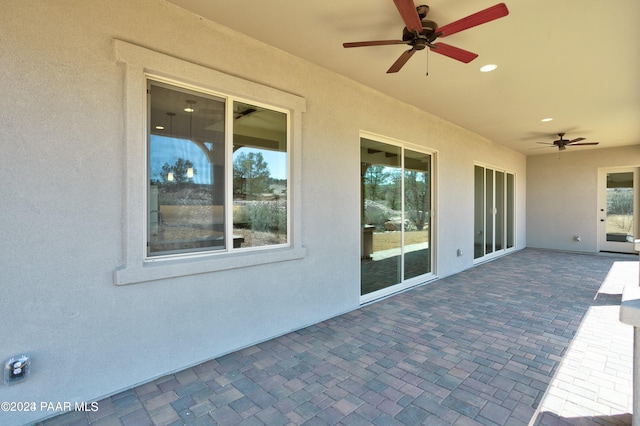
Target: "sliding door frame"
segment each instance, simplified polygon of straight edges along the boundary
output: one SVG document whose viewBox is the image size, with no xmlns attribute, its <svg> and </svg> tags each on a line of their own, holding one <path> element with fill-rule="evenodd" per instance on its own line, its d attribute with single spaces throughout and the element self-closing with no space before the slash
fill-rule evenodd
<svg viewBox="0 0 640 426">
<path fill-rule="evenodd" d="M 400 282 L 382 289 L 360 295 L 361 304 L 367 303 L 432 280 L 436 278 L 437 252 L 437 181 L 438 170 L 437 163 L 437 151 L 432 149 L 383 136 L 366 132 L 360 132 L 360 142 L 362 150 L 362 140 L 366 139 L 398 148 L 401 156 L 400 170 L 403 177 L 401 185 L 401 192 L 405 195 L 405 152 L 410 151 L 424 154 L 430 156 L 430 169 L 429 174 L 430 186 L 429 235 L 429 242 L 430 272 L 411 278 L 405 279 L 405 231 L 402 229 L 400 246 L 401 252 L 400 275 Z M 402 217 L 406 219 L 405 200 L 402 196 Z M 364 201 L 361 196 L 361 208 Z M 361 240 L 361 250 L 364 245 Z"/>
<path fill-rule="evenodd" d="M 474 264 L 483 262 L 505 254 L 516 249 L 517 244 L 516 223 L 516 173 L 508 170 L 482 163 L 474 162 Z M 482 195 L 478 194 L 478 186 L 476 172 L 478 168 L 482 168 L 483 176 Z M 480 243 L 482 250 L 482 255 L 478 255 L 477 248 Z M 480 208 L 483 216 L 479 219 L 479 208 Z M 477 205 L 480 199 L 482 206 Z M 481 223 L 483 229 L 478 229 Z"/>
</svg>

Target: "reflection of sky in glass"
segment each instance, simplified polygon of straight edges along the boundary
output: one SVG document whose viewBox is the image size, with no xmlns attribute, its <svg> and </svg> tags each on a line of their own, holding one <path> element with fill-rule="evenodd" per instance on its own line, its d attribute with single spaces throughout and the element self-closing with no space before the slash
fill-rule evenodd
<svg viewBox="0 0 640 426">
<path fill-rule="evenodd" d="M 199 147 L 188 140 L 155 135 L 151 135 L 150 142 L 150 171 L 152 180 L 162 180 L 161 175 L 162 166 L 166 163 L 172 165 L 180 158 L 191 161 L 194 165 L 196 172 L 193 178 L 193 182 L 197 184 L 211 184 L 212 168 L 208 161 L 207 157 Z"/>
<path fill-rule="evenodd" d="M 194 165 L 196 172 L 193 178 L 193 182 L 197 184 L 211 184 L 212 168 L 205 153 L 195 144 L 190 142 L 189 140 L 156 135 L 151 135 L 150 140 L 150 179 L 155 180 L 162 180 L 161 175 L 162 166 L 166 163 L 172 165 L 180 158 L 191 161 Z M 285 152 L 247 148 L 245 147 L 237 151 L 233 155 L 241 153 L 260 152 L 269 167 L 271 177 L 275 179 L 287 179 L 287 157 Z"/>
<path fill-rule="evenodd" d="M 242 153 L 248 154 L 251 153 L 261 153 L 264 160 L 268 165 L 270 173 L 270 177 L 274 179 L 287 179 L 287 157 L 285 152 L 276 151 L 243 147 L 235 152 L 234 153 L 234 159 Z"/>
</svg>

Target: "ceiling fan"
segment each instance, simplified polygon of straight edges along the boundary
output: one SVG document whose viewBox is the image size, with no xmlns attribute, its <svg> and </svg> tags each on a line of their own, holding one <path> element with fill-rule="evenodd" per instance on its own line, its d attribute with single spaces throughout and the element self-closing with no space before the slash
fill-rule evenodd
<svg viewBox="0 0 640 426">
<path fill-rule="evenodd" d="M 504 3 L 500 3 L 453 22 L 444 26 L 440 27 L 433 21 L 425 19 L 430 7 L 426 5 L 415 6 L 412 0 L 393 0 L 397 9 L 405 24 L 403 31 L 402 40 L 383 40 L 343 43 L 343 47 L 348 48 L 386 45 L 405 44 L 412 47 L 403 53 L 389 69 L 387 73 L 397 73 L 413 55 L 416 51 L 428 48 L 432 51 L 465 63 L 469 63 L 479 55 L 444 43 L 434 41 L 440 37 L 445 37 L 508 15 L 509 11 Z"/>
<path fill-rule="evenodd" d="M 580 137 L 572 140 L 564 139 L 565 132 L 557 134 L 561 138 L 552 142 L 554 143 L 540 142 L 536 143 L 541 144 L 547 145 L 550 147 L 557 147 L 559 151 L 565 150 L 567 146 L 595 145 L 599 144 L 599 142 L 580 142 L 586 139 L 582 137 Z"/>
</svg>

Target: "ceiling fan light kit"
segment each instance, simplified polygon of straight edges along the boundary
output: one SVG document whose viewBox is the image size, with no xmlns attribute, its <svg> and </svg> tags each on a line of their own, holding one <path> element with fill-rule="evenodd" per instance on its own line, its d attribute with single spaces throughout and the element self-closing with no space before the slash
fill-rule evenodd
<svg viewBox="0 0 640 426">
<path fill-rule="evenodd" d="M 343 47 L 347 48 L 403 44 L 412 47 L 401 55 L 388 70 L 387 73 L 397 73 L 413 55 L 416 51 L 423 50 L 428 47 L 431 51 L 441 54 L 464 63 L 468 63 L 474 60 L 479 55 L 441 42 L 435 42 L 436 39 L 449 36 L 456 33 L 500 18 L 508 15 L 509 11 L 504 3 L 500 3 L 453 22 L 440 28 L 434 21 L 425 19 L 429 11 L 429 6 L 425 5 L 415 6 L 412 0 L 394 0 L 395 5 L 405 25 L 403 31 L 402 40 L 383 40 L 343 43 Z"/>
</svg>

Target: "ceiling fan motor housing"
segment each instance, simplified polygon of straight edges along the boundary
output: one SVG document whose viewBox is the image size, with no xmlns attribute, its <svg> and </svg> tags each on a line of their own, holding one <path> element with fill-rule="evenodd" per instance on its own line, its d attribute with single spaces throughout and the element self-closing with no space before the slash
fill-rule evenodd
<svg viewBox="0 0 640 426">
<path fill-rule="evenodd" d="M 402 40 L 415 47 L 416 50 L 422 50 L 427 46 L 429 42 L 433 41 L 434 37 L 433 36 L 438 26 L 436 22 L 429 20 L 422 20 L 422 30 L 416 38 L 415 33 L 409 30 L 405 27 L 403 30 L 403 35 Z"/>
</svg>

